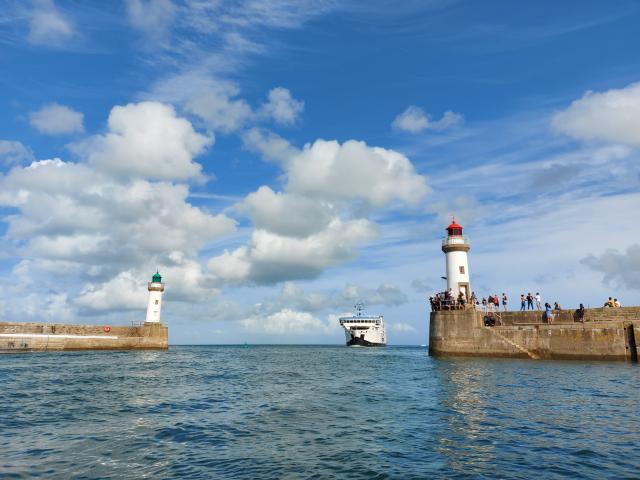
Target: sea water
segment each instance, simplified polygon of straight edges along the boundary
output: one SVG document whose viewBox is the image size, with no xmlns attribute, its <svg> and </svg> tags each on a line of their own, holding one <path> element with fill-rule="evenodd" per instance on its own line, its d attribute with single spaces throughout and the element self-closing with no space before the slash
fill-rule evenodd
<svg viewBox="0 0 640 480">
<path fill-rule="evenodd" d="M 176 346 L 165 352 L 66 352 L 0 356 L 0 478 L 381 478 L 640 478 L 640 367 L 628 363 L 567 362 L 500 359 L 440 359 L 427 357 L 424 347 L 355 348 L 308 346 Z"/>
</svg>

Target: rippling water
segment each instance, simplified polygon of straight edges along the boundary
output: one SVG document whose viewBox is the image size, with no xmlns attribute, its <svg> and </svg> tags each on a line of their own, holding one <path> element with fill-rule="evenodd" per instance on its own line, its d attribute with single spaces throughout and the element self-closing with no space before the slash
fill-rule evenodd
<svg viewBox="0 0 640 480">
<path fill-rule="evenodd" d="M 474 359 L 429 359 L 424 348 L 392 347 L 377 349 L 301 346 L 173 347 L 167 352 L 74 352 L 0 356 L 0 478 L 54 477 L 59 478 L 402 478 L 638 478 L 640 474 L 640 367 L 631 364 Z"/>
</svg>

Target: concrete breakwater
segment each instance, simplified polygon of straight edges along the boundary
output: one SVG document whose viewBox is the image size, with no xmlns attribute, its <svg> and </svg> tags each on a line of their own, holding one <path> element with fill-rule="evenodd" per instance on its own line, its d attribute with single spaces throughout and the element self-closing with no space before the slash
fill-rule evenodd
<svg viewBox="0 0 640 480">
<path fill-rule="evenodd" d="M 168 329 L 164 324 L 146 322 L 137 326 L 111 326 L 37 323 L 18 323 L 0 322 L 0 353 L 12 353 L 42 351 L 82 350 L 118 350 L 141 349 L 168 349 Z"/>
<path fill-rule="evenodd" d="M 564 359 L 637 360 L 640 353 L 640 307 L 602 308 L 586 309 L 582 320 L 571 310 L 555 311 L 553 322 L 548 324 L 543 312 L 539 311 L 486 313 L 470 308 L 455 310 L 432 311 L 430 316 L 429 351 L 430 355 L 507 357 Z M 485 316 L 491 316 L 495 321 L 495 326 L 485 326 Z"/>
</svg>

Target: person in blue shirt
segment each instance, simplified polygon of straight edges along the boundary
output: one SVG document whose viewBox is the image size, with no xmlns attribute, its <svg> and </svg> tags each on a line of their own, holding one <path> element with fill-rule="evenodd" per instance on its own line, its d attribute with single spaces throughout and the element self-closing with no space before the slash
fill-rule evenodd
<svg viewBox="0 0 640 480">
<path fill-rule="evenodd" d="M 545 303 L 545 314 L 547 321 L 547 323 L 552 323 L 553 318 L 552 309 L 552 308 L 549 302 Z"/>
</svg>

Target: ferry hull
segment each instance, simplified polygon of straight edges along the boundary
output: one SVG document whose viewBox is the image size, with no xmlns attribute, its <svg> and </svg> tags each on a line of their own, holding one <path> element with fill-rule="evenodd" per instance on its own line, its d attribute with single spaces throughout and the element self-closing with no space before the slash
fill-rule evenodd
<svg viewBox="0 0 640 480">
<path fill-rule="evenodd" d="M 387 345 L 384 343 L 377 343 L 368 341 L 359 337 L 355 337 L 347 341 L 346 345 L 348 346 L 352 346 L 375 347 L 383 347 Z"/>
</svg>

